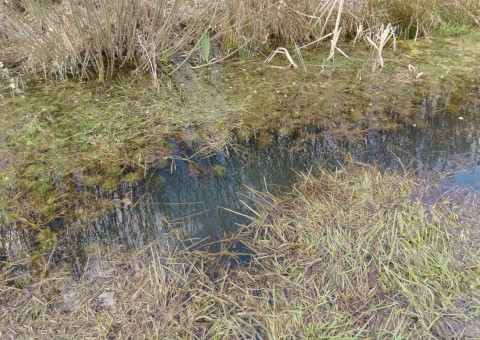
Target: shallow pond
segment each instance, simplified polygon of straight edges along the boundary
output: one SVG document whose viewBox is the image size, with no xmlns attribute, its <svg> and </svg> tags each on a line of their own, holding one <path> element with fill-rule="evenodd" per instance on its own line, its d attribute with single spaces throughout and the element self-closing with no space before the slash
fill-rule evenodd
<svg viewBox="0 0 480 340">
<path fill-rule="evenodd" d="M 174 140 L 170 141 L 175 155 L 166 167 L 153 172 L 147 182 L 133 189 L 125 188 L 109 198 L 119 200 L 127 197 L 133 201 L 131 205 L 119 204 L 115 211 L 90 226 L 70 235 L 79 252 L 88 244 L 108 243 L 124 244 L 137 249 L 152 243 L 159 245 L 165 244 L 166 235 L 173 230 L 178 235 L 186 234 L 191 237 L 213 241 L 232 231 L 249 220 L 243 215 L 252 216 L 252 211 L 248 207 L 254 205 L 250 199 L 254 190 L 277 192 L 289 188 L 296 180 L 296 172 L 311 170 L 317 163 L 334 168 L 346 153 L 352 154 L 358 161 L 378 164 L 384 168 L 393 170 L 412 169 L 421 169 L 434 176 L 438 171 L 447 173 L 442 183 L 442 190 L 446 191 L 453 186 L 460 185 L 467 189 L 480 192 L 480 98 L 478 86 L 473 86 L 467 103 L 460 105 L 459 112 L 453 112 L 436 98 L 423 100 L 411 114 L 420 117 L 424 123 L 422 127 L 408 125 L 401 129 L 393 131 L 366 131 L 364 140 L 353 143 L 332 136 L 329 132 L 315 131 L 303 131 L 295 137 L 282 138 L 276 137 L 270 145 L 261 148 L 252 143 L 229 151 L 229 156 L 221 153 L 205 155 L 199 143 L 180 143 Z"/>
</svg>

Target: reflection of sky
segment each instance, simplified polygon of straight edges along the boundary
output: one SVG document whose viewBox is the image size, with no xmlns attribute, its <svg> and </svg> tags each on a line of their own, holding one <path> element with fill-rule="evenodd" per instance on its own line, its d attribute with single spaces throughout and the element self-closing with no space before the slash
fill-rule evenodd
<svg viewBox="0 0 480 340">
<path fill-rule="evenodd" d="M 451 187 L 454 185 L 459 185 L 467 187 L 480 193 L 480 165 L 475 167 L 467 167 L 463 170 L 454 172 L 454 173 L 446 177 L 445 182 L 445 187 Z"/>
<path fill-rule="evenodd" d="M 166 232 L 176 228 L 194 237 L 216 239 L 235 229 L 238 224 L 246 223 L 248 219 L 230 211 L 246 215 L 253 215 L 241 202 L 252 205 L 248 188 L 273 191 L 289 187 L 296 179 L 295 171 L 307 171 L 317 164 L 334 164 L 339 155 L 339 151 L 349 151 L 361 162 L 376 163 L 388 169 L 401 169 L 400 161 L 406 167 L 451 172 L 446 181 L 448 187 L 455 184 L 464 185 L 480 191 L 480 110 L 474 99 L 471 108 L 466 108 L 462 114 L 463 120 L 454 113 L 445 111 L 432 115 L 436 110 L 437 100 L 422 103 L 426 106 L 418 113 L 424 115 L 426 110 L 430 113 L 424 121 L 425 126 L 421 128 L 410 126 L 395 132 L 370 131 L 367 135 L 364 143 L 353 145 L 324 138 L 317 135 L 301 140 L 283 140 L 276 145 L 262 150 L 247 148 L 248 152 L 233 153 L 228 157 L 218 154 L 203 159 L 196 152 L 199 147 L 194 145 L 181 146 L 172 140 L 178 158 L 171 167 L 157 170 L 147 185 L 135 188 L 133 195 L 134 207 L 117 208 L 116 212 L 99 221 L 91 228 L 79 234 L 80 242 L 84 244 L 94 241 L 113 239 L 131 246 L 140 248 L 153 241 L 161 243 Z M 226 176 L 215 176 L 212 171 L 213 166 L 222 166 L 226 168 Z M 123 198 L 126 189 L 116 197 Z M 157 179 L 163 177 L 162 185 Z"/>
</svg>

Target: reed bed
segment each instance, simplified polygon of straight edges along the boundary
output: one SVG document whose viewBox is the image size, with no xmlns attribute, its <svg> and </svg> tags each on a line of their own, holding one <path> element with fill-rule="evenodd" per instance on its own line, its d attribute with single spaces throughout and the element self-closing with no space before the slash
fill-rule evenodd
<svg viewBox="0 0 480 340">
<path fill-rule="evenodd" d="M 3 3 L 0 13 L 0 45 L 9 47 L 7 55 L 13 60 L 1 60 L 9 66 L 20 63 L 24 66 L 23 70 L 64 79 L 71 77 L 82 78 L 97 78 L 101 81 L 113 77 L 121 69 L 127 67 L 145 70 L 151 74 L 156 85 L 162 76 L 178 69 L 178 65 L 171 65 L 172 57 L 180 55 L 187 59 L 195 59 L 199 63 L 210 63 L 235 54 L 248 55 L 271 52 L 279 47 L 318 47 L 321 42 L 331 41 L 333 52 L 343 40 L 352 40 L 360 34 L 391 25 L 398 36 L 409 38 L 428 37 L 436 33 L 451 35 L 460 34 L 475 26 L 480 26 L 480 7 L 477 0 L 418 0 L 414 1 L 394 0 L 325 0 L 321 1 L 305 0 L 260 1 L 244 0 L 218 0 L 214 1 L 164 0 L 157 2 L 142 0 L 128 1 L 124 0 L 78 1 L 71 0 L 53 1 L 22 0 Z"/>
<path fill-rule="evenodd" d="M 206 32 L 217 12 L 211 5 L 206 5 L 196 11 L 195 16 L 189 16 L 189 2 L 181 0 L 144 1 L 140 0 L 130 1 L 123 0 L 79 1 L 68 0 L 55 2 L 27 0 L 4 6 L 4 20 L 1 25 L 2 29 L 23 53 L 25 60 L 24 64 L 29 67 L 36 73 L 53 74 L 62 79 L 69 77 L 85 78 L 95 76 L 102 82 L 111 77 L 123 66 L 133 66 L 150 72 L 155 81 L 158 77 L 161 67 L 169 64 L 171 57 L 185 51 L 196 51 L 199 47 L 197 42 Z"/>
<path fill-rule="evenodd" d="M 4 270 L 1 277 L 0 332 L 2 338 L 34 337 L 129 338 L 230 338 L 477 338 L 480 334 L 480 308 L 478 237 L 478 210 L 472 209 L 478 201 L 462 202 L 462 209 L 452 197 L 436 196 L 436 191 L 412 175 L 385 173 L 375 167 L 352 163 L 333 171 L 318 169 L 317 174 L 301 174 L 297 185 L 284 197 L 275 197 L 268 194 L 251 193 L 258 206 L 251 224 L 223 244 L 223 251 L 213 254 L 182 248 L 147 249 L 139 254 L 128 256 L 126 251 L 97 248 L 92 251 L 83 271 L 76 281 L 61 268 L 51 272 L 45 280 L 30 282 L 30 277 L 13 266 Z M 250 262 L 233 266 L 236 255 L 228 252 L 231 242 L 242 242 L 251 249 Z"/>
</svg>

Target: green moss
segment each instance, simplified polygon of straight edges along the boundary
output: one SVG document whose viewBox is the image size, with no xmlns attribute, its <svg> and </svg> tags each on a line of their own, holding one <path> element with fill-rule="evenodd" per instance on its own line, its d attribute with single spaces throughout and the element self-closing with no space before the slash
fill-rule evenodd
<svg viewBox="0 0 480 340">
<path fill-rule="evenodd" d="M 49 251 L 53 249 L 57 242 L 58 241 L 56 236 L 51 230 L 47 229 L 43 229 L 36 235 L 36 239 L 39 244 L 39 248 L 44 251 Z"/>
<path fill-rule="evenodd" d="M 119 179 L 121 177 L 122 173 L 122 169 L 117 167 L 113 167 L 106 170 L 106 171 L 110 177 L 117 179 Z"/>
<path fill-rule="evenodd" d="M 29 164 L 24 171 L 24 176 L 29 177 L 34 177 L 41 176 L 44 172 L 45 170 L 43 166 L 39 164 Z"/>
<path fill-rule="evenodd" d="M 163 176 L 157 176 L 156 175 L 155 180 L 156 185 L 161 186 L 163 186 L 164 185 L 166 180 L 165 179 Z"/>
<path fill-rule="evenodd" d="M 2 183 L 0 186 L 0 188 L 10 187 L 14 185 L 15 183 L 14 179 L 6 174 L 0 172 L 0 177 L 2 181 Z"/>
<path fill-rule="evenodd" d="M 48 219 L 52 217 L 56 214 L 57 208 L 55 205 L 51 204 L 47 204 L 42 206 L 41 211 L 42 215 Z"/>
<path fill-rule="evenodd" d="M 156 165 L 159 168 L 164 168 L 169 167 L 171 163 L 169 159 L 163 158 L 161 159 L 160 159 Z"/>
<path fill-rule="evenodd" d="M 132 117 L 127 120 L 127 124 L 128 126 L 132 126 L 139 125 L 141 122 L 140 118 L 136 117 Z"/>
<path fill-rule="evenodd" d="M 101 187 L 102 192 L 106 193 L 110 193 L 113 192 L 118 189 L 118 186 L 119 182 L 118 178 L 108 177 L 102 182 Z"/>
<path fill-rule="evenodd" d="M 238 130 L 236 134 L 238 139 L 241 141 L 245 142 L 249 141 L 254 138 L 253 137 L 254 135 L 252 130 L 245 126 Z"/>
<path fill-rule="evenodd" d="M 166 147 L 168 146 L 168 142 L 166 138 L 162 136 L 161 137 L 157 137 L 156 142 L 157 145 L 161 147 Z"/>
<path fill-rule="evenodd" d="M 102 180 L 102 176 L 98 175 L 88 175 L 90 176 L 85 176 L 83 179 L 84 184 L 89 188 L 92 188 L 101 184 Z"/>
<path fill-rule="evenodd" d="M 53 187 L 50 183 L 41 181 L 37 181 L 32 184 L 32 186 L 35 191 L 37 197 L 39 198 L 46 199 L 53 189 Z"/>
<path fill-rule="evenodd" d="M 142 147 L 146 145 L 148 142 L 148 140 L 144 137 L 137 137 L 132 140 L 132 142 L 133 144 L 138 147 Z"/>
<path fill-rule="evenodd" d="M 226 167 L 218 165 L 216 165 L 212 167 L 212 173 L 213 173 L 215 177 L 225 177 L 227 173 L 227 171 Z"/>
<path fill-rule="evenodd" d="M 274 140 L 273 139 L 271 135 L 267 132 L 266 131 L 262 131 L 258 133 L 256 138 L 255 141 L 256 145 L 261 148 L 265 148 L 272 144 Z"/>
<path fill-rule="evenodd" d="M 123 177 L 123 181 L 127 183 L 134 184 L 138 183 L 142 180 L 143 176 L 143 173 L 138 171 L 136 172 L 132 172 L 127 174 Z"/>
<path fill-rule="evenodd" d="M 95 164 L 91 162 L 89 162 L 83 166 L 83 172 L 87 174 L 91 174 L 95 172 L 96 168 Z"/>
</svg>

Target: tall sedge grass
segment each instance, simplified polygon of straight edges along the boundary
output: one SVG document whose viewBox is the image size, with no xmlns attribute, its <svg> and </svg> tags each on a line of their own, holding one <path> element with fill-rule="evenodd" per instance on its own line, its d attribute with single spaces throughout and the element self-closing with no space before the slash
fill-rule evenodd
<svg viewBox="0 0 480 340">
<path fill-rule="evenodd" d="M 331 39 L 331 54 L 332 58 L 343 38 L 353 39 L 361 28 L 367 30 L 376 30 L 382 25 L 396 27 L 396 34 L 408 38 L 428 36 L 434 31 L 439 31 L 443 34 L 461 33 L 470 27 L 480 24 L 480 9 L 477 0 L 412 0 L 366 0 L 362 1 L 346 0 L 269 0 L 265 1 L 239 0 L 192 1 L 186 0 L 101 0 L 95 1 L 79 0 L 49 1 L 23 0 L 20 8 L 9 3 L 1 8 L 0 36 L 10 41 L 32 68 L 62 77 L 73 75 L 81 78 L 97 76 L 101 81 L 113 76 L 117 69 L 127 64 L 150 71 L 155 81 L 167 69 L 171 57 L 181 52 L 189 56 L 199 54 L 204 62 L 211 61 L 209 52 L 220 45 L 225 56 L 238 52 L 245 54 L 272 51 L 279 47 L 294 46 L 316 46 L 321 41 Z"/>
<path fill-rule="evenodd" d="M 394 27 L 398 27 L 397 35 L 409 38 L 431 35 L 435 30 L 451 27 L 464 28 L 480 25 L 480 6 L 476 0 L 457 1 L 443 0 L 416 0 L 412 1 L 398 0 L 367 0 L 363 1 L 343 0 L 325 0 L 321 1 L 303 0 L 261 1 L 239 0 L 227 0 L 227 9 L 224 21 L 230 24 L 238 24 L 224 35 L 224 46 L 231 49 L 240 42 L 250 39 L 247 48 L 253 51 L 275 48 L 280 44 L 314 45 L 328 35 L 337 40 L 340 29 L 344 38 L 351 39 L 357 35 L 359 26 L 365 29 L 378 29 L 382 24 L 386 27 L 389 23 Z M 332 53 L 337 46 L 333 44 Z"/>
<path fill-rule="evenodd" d="M 477 21 L 480 16 L 480 6 L 477 0 L 415 0 L 411 1 L 397 0 L 368 0 L 365 7 L 362 11 L 362 19 L 371 26 L 376 25 L 389 23 L 399 28 L 399 34 L 404 37 L 409 38 L 416 38 L 420 36 L 428 36 L 441 27 L 447 25 L 452 25 L 473 26 L 478 25 Z"/>
<path fill-rule="evenodd" d="M 275 1 L 227 0 L 227 9 L 224 21 L 233 27 L 224 36 L 224 47 L 231 49 L 245 41 L 249 41 L 246 49 L 255 52 L 282 43 L 303 45 L 314 42 L 319 41 L 335 27 L 337 17 L 341 17 L 344 0 L 328 0 L 324 1 L 296 0 Z"/>
<path fill-rule="evenodd" d="M 25 11 L 19 11 L 7 6 L 4 13 L 6 19 L 3 26 L 22 51 L 29 65 L 44 68 L 45 72 L 64 77 L 71 75 L 82 77 L 94 75 L 101 81 L 113 76 L 117 69 L 127 64 L 132 64 L 139 68 L 149 70 L 155 78 L 159 76 L 157 69 L 168 65 L 172 56 L 186 50 L 199 49 L 194 43 L 203 36 L 211 23 L 206 18 L 207 13 L 214 19 L 216 14 L 210 12 L 211 6 L 207 5 L 192 17 L 187 14 L 189 8 L 184 0 L 162 0 L 158 1 L 138 0 L 118 0 L 80 1 L 66 0 L 59 3 L 31 0 L 22 1 Z"/>
<path fill-rule="evenodd" d="M 96 249 L 90 252 L 89 260 L 78 281 L 61 271 L 52 272 L 47 279 L 31 283 L 28 274 L 18 274 L 14 266 L 5 268 L 0 280 L 0 335 L 26 338 L 43 337 L 140 338 L 226 338 L 230 339 L 335 338 L 439 338 L 477 338 L 480 334 L 480 259 L 476 242 L 480 233 L 474 221 L 478 221 L 478 210 L 472 209 L 479 202 L 465 202 L 462 209 L 452 199 L 438 197 L 412 175 L 386 174 L 371 166 L 351 164 L 335 172 L 319 170 L 318 175 L 304 174 L 290 194 L 280 197 L 252 193 L 260 207 L 251 225 L 229 240 L 224 240 L 221 252 L 212 254 L 186 249 L 147 250 L 151 255 L 140 254 L 132 257 L 121 251 Z M 229 244 L 240 240 L 251 249 L 251 263 L 232 267 Z"/>
</svg>

